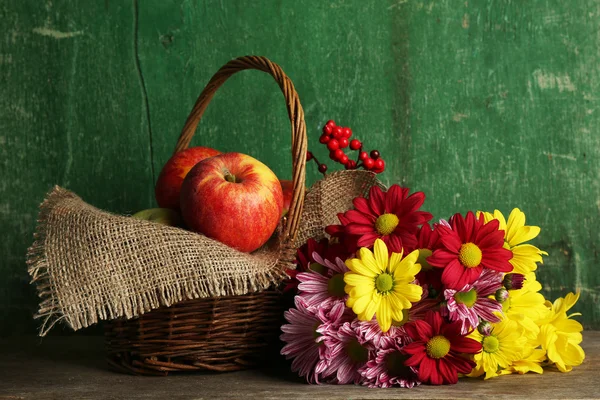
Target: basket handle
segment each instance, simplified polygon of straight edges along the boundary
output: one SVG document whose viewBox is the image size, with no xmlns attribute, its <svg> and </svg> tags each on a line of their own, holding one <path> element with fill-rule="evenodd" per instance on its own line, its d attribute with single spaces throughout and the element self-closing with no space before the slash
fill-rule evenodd
<svg viewBox="0 0 600 400">
<path fill-rule="evenodd" d="M 306 127 L 304 119 L 304 112 L 299 100 L 298 95 L 292 82 L 283 71 L 280 66 L 261 56 L 244 56 L 230 61 L 219 69 L 210 80 L 199 96 L 186 121 L 178 140 L 174 153 L 184 150 L 188 147 L 204 112 L 217 90 L 228 78 L 237 72 L 248 69 L 260 70 L 270 74 L 277 82 L 285 97 L 287 109 L 292 129 L 292 153 L 293 193 L 291 202 L 283 232 L 283 239 L 294 241 L 298 229 L 304 201 L 307 142 Z"/>
</svg>

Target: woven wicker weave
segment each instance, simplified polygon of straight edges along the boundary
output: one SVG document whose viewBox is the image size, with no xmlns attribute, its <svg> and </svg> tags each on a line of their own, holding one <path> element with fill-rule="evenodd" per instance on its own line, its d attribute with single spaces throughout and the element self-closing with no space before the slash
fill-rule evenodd
<svg viewBox="0 0 600 400">
<path fill-rule="evenodd" d="M 119 319 L 106 324 L 106 343 L 110 365 L 123 372 L 148 375 L 166 375 L 170 372 L 179 371 L 207 370 L 220 372 L 240 370 L 256 364 L 261 358 L 265 348 L 277 338 L 283 312 L 283 304 L 280 293 L 275 288 L 261 292 L 235 296 L 203 298 L 181 302 L 169 307 L 161 307 L 132 320 Z M 263 57 L 247 56 L 230 61 L 214 75 L 200 95 L 185 124 L 174 151 L 182 151 L 188 147 L 201 117 L 217 89 L 234 73 L 248 69 L 256 69 L 270 74 L 278 83 L 284 95 L 292 128 L 292 151 L 293 193 L 291 205 L 279 239 L 291 246 L 298 230 L 304 199 L 306 151 L 306 131 L 303 111 L 293 84 L 278 65 Z"/>
</svg>

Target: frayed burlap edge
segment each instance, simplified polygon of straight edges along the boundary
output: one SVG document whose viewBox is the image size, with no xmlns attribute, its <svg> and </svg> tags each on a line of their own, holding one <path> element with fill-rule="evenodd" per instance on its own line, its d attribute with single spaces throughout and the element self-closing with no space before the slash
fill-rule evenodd
<svg viewBox="0 0 600 400">
<path fill-rule="evenodd" d="M 62 320 L 75 331 L 101 321 L 123 317 L 132 318 L 162 306 L 169 306 L 181 301 L 200 298 L 239 295 L 263 290 L 280 282 L 286 277 L 285 270 L 293 267 L 294 249 L 272 244 L 270 249 L 261 249 L 252 255 L 239 252 L 211 239 L 180 229 L 107 213 L 90 206 L 73 193 L 57 186 L 50 191 L 40 207 L 37 229 L 34 235 L 34 242 L 27 252 L 28 271 L 41 299 L 38 311 L 34 317 L 43 321 L 39 331 L 40 336 L 45 336 L 54 325 Z M 210 242 L 211 247 L 228 254 L 234 253 L 242 262 L 248 259 L 255 264 L 234 274 L 229 272 L 226 276 L 211 276 L 207 273 L 198 275 L 182 268 L 167 277 L 164 283 L 153 290 L 136 290 L 131 284 L 121 288 L 107 283 L 89 284 L 95 276 L 88 276 L 87 283 L 81 282 L 81 274 L 76 273 L 66 264 L 72 258 L 70 254 L 63 260 L 57 261 L 56 255 L 47 252 L 55 247 L 48 240 L 56 241 L 56 228 L 64 221 L 69 221 L 68 215 L 56 217 L 71 205 L 65 203 L 74 202 L 87 213 L 96 213 L 100 218 L 116 221 L 125 221 L 128 226 L 136 225 L 145 230 L 158 230 L 177 241 L 185 240 L 200 243 Z M 177 274 L 188 274 L 191 278 L 183 281 L 177 278 Z M 63 238 L 71 245 L 78 238 Z M 89 275 L 98 275 L 98 271 L 91 268 Z M 100 297 L 99 301 L 90 301 L 95 297 Z M 127 275 L 127 266 L 122 273 Z"/>
<path fill-rule="evenodd" d="M 67 318 L 67 322 L 72 328 L 74 324 L 61 311 L 60 301 L 56 296 L 46 256 L 45 246 L 48 216 L 57 203 L 61 201 L 62 197 L 54 195 L 60 193 L 66 196 L 76 196 L 56 185 L 46 196 L 44 200 L 39 207 L 39 211 L 36 229 L 34 233 L 34 243 L 28 248 L 27 253 L 26 262 L 28 266 L 28 272 L 32 279 L 31 283 L 36 285 L 38 295 L 41 299 L 38 310 L 34 318 L 43 318 L 43 322 L 39 330 L 39 335 L 44 336 L 56 323 L 65 318 Z"/>
<path fill-rule="evenodd" d="M 169 306 L 182 301 L 200 298 L 239 295 L 260 291 L 279 284 L 286 276 L 285 270 L 294 266 L 295 249 L 311 237 L 320 238 L 325 236 L 324 227 L 338 222 L 336 214 L 351 208 L 353 198 L 367 193 L 371 186 L 381 184 L 372 173 L 361 171 L 341 171 L 329 175 L 315 184 L 306 194 L 300 227 L 293 247 L 275 243 L 252 254 L 242 253 L 201 235 L 180 229 L 107 213 L 88 204 L 73 193 L 57 186 L 50 191 L 41 205 L 34 241 L 27 253 L 28 271 L 41 299 L 36 318 L 43 319 L 38 335 L 43 336 L 59 321 L 63 321 L 75 331 L 102 320 L 136 317 L 162 306 Z M 166 265 L 159 252 L 146 260 L 138 247 L 151 252 L 158 244 L 169 248 L 178 244 L 184 249 L 184 254 L 177 262 Z M 112 251 L 110 246 L 102 246 L 106 231 L 114 231 L 126 252 Z M 211 266 L 224 264 L 236 267 L 221 273 L 206 269 L 207 258 Z M 210 257 L 190 249 L 205 248 L 211 251 Z M 141 268 L 144 273 L 135 273 Z M 116 237 L 109 235 L 109 241 Z"/>
</svg>

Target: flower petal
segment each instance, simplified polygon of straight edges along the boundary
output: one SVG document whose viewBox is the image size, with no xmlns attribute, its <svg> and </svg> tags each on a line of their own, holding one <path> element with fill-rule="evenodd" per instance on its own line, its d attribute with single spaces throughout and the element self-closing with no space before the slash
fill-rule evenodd
<svg viewBox="0 0 600 400">
<path fill-rule="evenodd" d="M 374 257 L 376 262 L 378 266 L 382 270 L 386 270 L 388 266 L 389 259 L 387 246 L 385 244 L 381 239 L 376 239 L 374 243 Z"/>
<path fill-rule="evenodd" d="M 452 350 L 462 353 L 466 353 L 473 354 L 478 353 L 482 351 L 482 347 L 481 343 L 471 338 L 461 336 L 449 337 L 451 344 Z"/>
<path fill-rule="evenodd" d="M 408 279 L 408 281 L 414 280 L 414 276 L 418 274 L 421 269 L 421 265 L 417 263 L 419 252 L 418 250 L 415 250 L 409 254 L 398 264 L 396 266 L 395 270 L 393 271 L 395 279 L 402 280 Z"/>
<path fill-rule="evenodd" d="M 465 269 L 460 263 L 458 259 L 454 259 L 444 267 L 442 275 L 441 280 L 443 284 L 449 288 L 457 289 L 461 289 L 464 284 L 465 283 L 461 284 L 461 279 Z"/>
<path fill-rule="evenodd" d="M 507 228 L 506 241 L 510 243 L 513 241 L 514 236 L 517 232 L 519 228 L 524 227 L 526 221 L 525 214 L 518 208 L 514 208 L 511 212 L 508 219 L 507 224 Z"/>
<path fill-rule="evenodd" d="M 391 314 L 390 305 L 388 301 L 387 296 L 383 296 L 379 305 L 379 307 L 376 312 L 376 316 L 378 324 L 383 333 L 385 333 L 390 329 L 392 320 Z"/>
<path fill-rule="evenodd" d="M 371 321 L 376 313 L 379 306 L 380 300 L 380 296 L 374 296 L 371 301 L 363 312 L 359 319 L 366 321 Z"/>
<path fill-rule="evenodd" d="M 374 271 L 366 265 L 365 265 L 361 259 L 355 258 L 349 259 L 344 262 L 348 268 L 353 272 L 357 274 L 363 275 L 371 278 L 375 278 L 379 271 Z"/>
<path fill-rule="evenodd" d="M 380 265 L 378 265 L 376 260 L 373 254 L 369 249 L 365 248 L 361 248 L 359 251 L 359 256 L 362 264 L 375 274 L 379 274 L 385 271 Z"/>
<path fill-rule="evenodd" d="M 374 218 L 372 211 L 368 206 L 368 202 L 365 198 L 361 197 L 357 197 L 353 200 L 353 204 L 356 210 L 363 213 L 364 214 L 370 215 Z"/>
<path fill-rule="evenodd" d="M 379 233 L 373 232 L 371 233 L 367 233 L 360 236 L 356 244 L 359 247 L 365 247 L 370 248 L 374 243 L 376 239 L 380 237 Z"/>
<path fill-rule="evenodd" d="M 443 380 L 443 383 L 448 384 L 456 384 L 458 381 L 458 375 L 456 370 L 448 359 L 442 358 L 439 362 L 440 373 Z"/>
<path fill-rule="evenodd" d="M 385 213 L 385 197 L 380 187 L 376 186 L 372 186 L 369 192 L 369 197 L 368 202 L 371 209 L 376 216 L 379 216 Z"/>
<path fill-rule="evenodd" d="M 365 214 L 356 210 L 350 210 L 345 213 L 345 215 L 351 222 L 366 225 L 370 225 L 372 226 L 375 222 L 376 218 L 369 214 Z"/>
<path fill-rule="evenodd" d="M 386 212 L 390 213 L 394 213 L 397 211 L 397 207 L 401 204 L 408 191 L 404 192 L 403 188 L 396 184 L 393 184 L 388 190 L 385 196 L 385 206 Z"/>
<path fill-rule="evenodd" d="M 394 286 L 393 293 L 400 296 L 400 301 L 403 301 L 404 308 L 408 308 L 412 307 L 410 303 L 415 303 L 421 300 L 423 290 L 421 286 L 413 284 L 403 284 Z M 408 304 L 401 299 L 404 298 L 409 302 Z"/>
<path fill-rule="evenodd" d="M 372 288 L 374 291 L 375 286 L 374 285 L 374 281 L 373 277 L 366 276 L 362 274 L 350 272 L 344 273 L 344 282 L 348 285 L 356 287 L 365 287 Z"/>
<path fill-rule="evenodd" d="M 442 249 L 438 249 L 433 251 L 432 255 L 427 258 L 427 262 L 431 265 L 437 267 L 446 267 L 450 262 L 454 260 L 458 261 L 458 257 L 456 253 L 449 252 L 448 250 Z"/>
<path fill-rule="evenodd" d="M 346 226 L 346 232 L 355 235 L 359 235 L 371 233 L 376 232 L 374 227 L 373 224 L 363 224 L 356 222 L 352 222 L 347 225 Z"/>
<path fill-rule="evenodd" d="M 353 302 L 352 309 L 355 314 L 359 315 L 363 313 L 367 307 L 367 306 L 372 299 L 372 295 L 366 295 L 361 297 L 355 298 L 355 301 Z"/>
</svg>

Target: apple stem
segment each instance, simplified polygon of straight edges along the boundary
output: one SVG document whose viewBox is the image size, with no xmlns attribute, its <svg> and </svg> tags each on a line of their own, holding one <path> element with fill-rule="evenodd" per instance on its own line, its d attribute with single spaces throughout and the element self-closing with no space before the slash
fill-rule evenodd
<svg viewBox="0 0 600 400">
<path fill-rule="evenodd" d="M 236 179 L 235 175 L 233 175 L 230 171 L 226 170 L 224 174 L 225 180 L 232 183 L 236 183 Z"/>
</svg>

